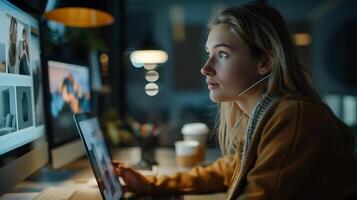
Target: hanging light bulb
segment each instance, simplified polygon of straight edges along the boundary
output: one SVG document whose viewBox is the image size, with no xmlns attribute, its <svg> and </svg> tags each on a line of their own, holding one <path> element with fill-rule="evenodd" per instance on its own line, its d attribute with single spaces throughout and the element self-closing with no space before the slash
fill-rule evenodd
<svg viewBox="0 0 357 200">
<path fill-rule="evenodd" d="M 146 73 L 145 78 L 148 82 L 154 82 L 158 80 L 159 78 L 159 73 L 153 70 L 151 70 Z"/>
<path fill-rule="evenodd" d="M 157 64 L 151 64 L 145 63 L 144 66 L 145 69 L 148 70 L 154 70 L 157 66 Z"/>
<path fill-rule="evenodd" d="M 154 96 L 158 94 L 159 90 L 159 86 L 155 83 L 147 83 L 145 86 L 145 91 L 148 96 Z"/>
</svg>

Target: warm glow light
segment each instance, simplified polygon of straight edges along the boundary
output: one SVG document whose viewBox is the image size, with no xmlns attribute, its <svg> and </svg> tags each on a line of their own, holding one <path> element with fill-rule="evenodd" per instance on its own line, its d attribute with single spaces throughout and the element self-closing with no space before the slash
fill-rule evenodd
<svg viewBox="0 0 357 200">
<path fill-rule="evenodd" d="M 173 39 L 177 42 L 175 43 L 180 43 L 184 41 L 186 36 L 185 29 L 185 21 L 184 17 L 185 15 L 183 7 L 179 5 L 172 5 L 170 9 L 170 13 L 172 28 Z"/>
<path fill-rule="evenodd" d="M 144 64 L 161 64 L 166 62 L 168 58 L 168 56 L 166 52 L 165 51 L 157 50 L 136 50 L 138 51 L 133 51 L 130 55 L 130 59 L 132 63 L 135 67 L 142 66 L 144 66 Z"/>
<path fill-rule="evenodd" d="M 106 53 L 102 53 L 100 56 L 100 61 L 102 65 L 108 65 L 109 63 L 109 58 L 107 54 Z"/>
<path fill-rule="evenodd" d="M 103 11 L 89 8 L 75 7 L 66 7 L 64 8 L 58 8 L 45 13 L 44 16 L 46 19 L 55 21 L 59 23 L 64 24 L 65 26 L 85 28 L 90 27 L 96 27 L 108 25 L 112 24 L 114 20 L 113 16 Z"/>
<path fill-rule="evenodd" d="M 295 33 L 294 35 L 293 33 L 293 37 L 294 43 L 298 46 L 305 46 L 310 44 L 311 42 L 311 38 L 310 34 L 306 33 Z"/>
<path fill-rule="evenodd" d="M 143 67 L 143 64 L 141 63 L 132 63 L 132 64 L 135 68 L 139 68 Z"/>
<path fill-rule="evenodd" d="M 154 70 L 157 66 L 157 64 L 150 64 L 152 63 L 149 64 L 145 63 L 144 66 L 145 69 L 148 70 Z"/>
<path fill-rule="evenodd" d="M 155 71 L 151 70 L 152 71 L 148 71 L 145 76 L 145 79 L 149 82 L 154 82 L 158 80 L 159 78 L 159 73 Z"/>
<path fill-rule="evenodd" d="M 147 85 L 146 83 L 145 90 L 146 94 L 149 96 L 155 96 L 159 91 L 159 86 L 155 83 L 148 83 Z"/>
</svg>

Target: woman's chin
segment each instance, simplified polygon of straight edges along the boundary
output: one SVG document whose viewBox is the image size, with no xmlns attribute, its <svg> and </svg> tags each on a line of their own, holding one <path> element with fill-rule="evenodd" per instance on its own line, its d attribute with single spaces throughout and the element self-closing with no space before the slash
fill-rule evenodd
<svg viewBox="0 0 357 200">
<path fill-rule="evenodd" d="M 228 101 L 228 99 L 221 95 L 213 93 L 214 92 L 210 92 L 210 97 L 211 101 L 212 101 L 216 103 L 224 102 Z"/>
</svg>

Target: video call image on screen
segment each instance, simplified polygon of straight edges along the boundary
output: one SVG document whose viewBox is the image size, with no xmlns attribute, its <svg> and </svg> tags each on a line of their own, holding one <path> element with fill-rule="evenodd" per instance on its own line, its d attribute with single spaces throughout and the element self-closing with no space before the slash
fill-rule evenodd
<svg viewBox="0 0 357 200">
<path fill-rule="evenodd" d="M 27 24 L 20 19 L 20 17 L 10 15 L 10 14 L 0 10 L 1 19 L 0 23 L 5 25 L 6 29 L 1 29 L 0 38 L 0 142 L 2 138 L 9 140 L 21 133 L 25 134 L 21 139 L 17 139 L 18 144 L 23 144 L 41 136 L 43 133 L 43 128 L 35 131 L 31 129 L 43 125 L 44 113 L 43 115 L 42 84 L 37 80 L 40 80 L 41 73 L 39 39 L 38 38 L 38 30 L 30 24 Z M 13 137 L 10 133 L 16 134 Z M 6 149 L 7 151 L 12 149 Z"/>
<path fill-rule="evenodd" d="M 88 156 L 91 157 L 92 167 L 98 183 L 98 187 L 106 198 L 107 199 L 118 199 L 121 195 L 121 188 L 118 181 L 115 181 L 116 177 L 114 173 L 114 170 L 110 159 L 109 154 L 105 145 L 105 141 L 102 135 L 98 121 L 94 118 L 79 122 L 79 126 L 81 127 L 82 132 L 82 136 L 86 138 L 86 146 L 88 150 Z"/>
<path fill-rule="evenodd" d="M 50 93 L 50 103 L 52 119 L 52 128 L 54 131 L 54 143 L 60 143 L 70 139 L 77 135 L 74 122 L 72 117 L 74 113 L 83 112 L 87 112 L 91 110 L 90 101 L 89 69 L 85 67 L 53 61 L 49 61 L 48 64 L 49 81 Z"/>
<path fill-rule="evenodd" d="M 29 25 L 25 24 L 20 20 L 12 16 L 7 14 L 6 18 L 8 34 L 7 49 L 7 72 L 10 73 L 25 75 L 30 75 L 29 63 L 30 61 L 29 56 L 30 58 L 29 37 Z"/>
</svg>

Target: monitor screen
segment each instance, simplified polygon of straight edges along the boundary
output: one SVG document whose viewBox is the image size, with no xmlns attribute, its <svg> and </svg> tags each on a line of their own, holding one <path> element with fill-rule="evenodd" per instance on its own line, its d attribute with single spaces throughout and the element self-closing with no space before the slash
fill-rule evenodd
<svg viewBox="0 0 357 200">
<path fill-rule="evenodd" d="M 80 141 L 75 125 L 72 119 L 73 114 L 79 112 L 87 112 L 91 110 L 91 106 L 90 102 L 91 98 L 90 91 L 90 78 L 89 69 L 83 66 L 50 60 L 48 63 L 49 95 L 49 105 L 51 121 L 50 140 L 50 149 L 58 149 L 67 145 L 76 140 Z M 51 162 L 56 163 L 58 159 L 62 159 L 63 155 L 59 155 L 57 160 L 56 156 L 52 154 Z M 76 158 L 70 159 L 61 165 L 67 164 L 68 162 L 72 161 L 80 156 L 79 154 Z M 84 149 L 82 149 L 80 155 L 84 155 Z M 66 155 L 66 159 L 68 159 L 68 155 Z"/>
<path fill-rule="evenodd" d="M 38 20 L 32 17 L 8 2 L 0 1 L 0 28 L 0 48 L 0 151 L 0 180 L 7 180 L 0 183 L 0 194 L 8 190 L 17 183 L 22 180 L 41 167 L 48 161 L 47 144 L 45 137 L 43 95 L 40 52 L 40 41 Z"/>
</svg>

